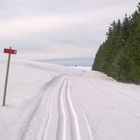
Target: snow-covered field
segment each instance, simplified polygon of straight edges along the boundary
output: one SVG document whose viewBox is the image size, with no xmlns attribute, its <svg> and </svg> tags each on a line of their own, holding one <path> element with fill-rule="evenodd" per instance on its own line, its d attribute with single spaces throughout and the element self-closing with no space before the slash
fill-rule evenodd
<svg viewBox="0 0 140 140">
<path fill-rule="evenodd" d="M 140 86 L 131 84 L 119 83 L 103 74 L 98 72 L 82 69 L 75 69 L 73 68 L 43 63 L 26 61 L 27 62 L 14 62 L 11 66 L 8 88 L 8 93 L 5 107 L 0 107 L 0 140 L 140 140 Z M 2 99 L 5 74 L 5 63 L 0 62 L 0 71 L 1 75 L 0 80 L 0 102 L 2 105 Z"/>
</svg>

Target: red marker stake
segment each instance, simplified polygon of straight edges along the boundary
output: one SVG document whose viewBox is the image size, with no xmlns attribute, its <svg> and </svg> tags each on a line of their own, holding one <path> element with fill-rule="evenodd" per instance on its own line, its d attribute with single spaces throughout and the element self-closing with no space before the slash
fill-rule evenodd
<svg viewBox="0 0 140 140">
<path fill-rule="evenodd" d="M 15 54 L 18 52 L 16 50 L 12 50 L 11 47 L 8 49 L 4 49 L 4 53 L 8 53 L 8 59 L 7 66 L 6 75 L 5 82 L 4 93 L 2 106 L 5 106 L 6 98 L 7 91 L 8 79 L 10 66 L 11 54 Z"/>
</svg>

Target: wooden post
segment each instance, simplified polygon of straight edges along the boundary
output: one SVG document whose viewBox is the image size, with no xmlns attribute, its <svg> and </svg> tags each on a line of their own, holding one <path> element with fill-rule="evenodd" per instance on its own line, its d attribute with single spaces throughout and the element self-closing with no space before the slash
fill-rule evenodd
<svg viewBox="0 0 140 140">
<path fill-rule="evenodd" d="M 7 91 L 8 79 L 10 66 L 11 54 L 10 52 L 8 55 L 7 69 L 6 72 L 5 82 L 4 93 L 2 106 L 5 106 L 6 98 Z M 11 50 L 11 46 L 9 49 Z"/>
</svg>

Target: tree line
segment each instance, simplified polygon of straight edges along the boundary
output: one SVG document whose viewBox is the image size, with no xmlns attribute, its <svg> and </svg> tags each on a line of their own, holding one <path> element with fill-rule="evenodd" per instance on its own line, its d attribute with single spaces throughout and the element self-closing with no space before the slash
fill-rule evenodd
<svg viewBox="0 0 140 140">
<path fill-rule="evenodd" d="M 106 39 L 100 46 L 97 52 L 92 68 L 94 70 L 100 71 L 105 73 L 109 76 L 110 76 L 119 81 L 127 82 L 140 83 L 140 2 L 137 7 L 137 9 L 133 14 L 129 16 L 125 15 L 123 21 L 118 20 L 118 22 L 114 21 L 109 28 L 108 32 L 106 34 Z"/>
</svg>

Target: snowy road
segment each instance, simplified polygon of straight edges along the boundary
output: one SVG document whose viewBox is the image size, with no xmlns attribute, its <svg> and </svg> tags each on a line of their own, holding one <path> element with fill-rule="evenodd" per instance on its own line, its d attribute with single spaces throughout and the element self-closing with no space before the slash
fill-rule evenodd
<svg viewBox="0 0 140 140">
<path fill-rule="evenodd" d="M 17 63 L 14 69 L 18 69 L 17 76 L 9 85 L 9 93 L 7 101 L 7 106 L 3 108 L 0 108 L 0 140 L 23 140 L 113 140 L 140 140 L 140 86 L 131 84 L 118 83 L 105 75 L 101 73 L 75 69 L 47 64 L 46 66 L 39 63 L 26 63 L 21 64 Z M 13 84 L 15 85 L 13 89 Z"/>
</svg>

